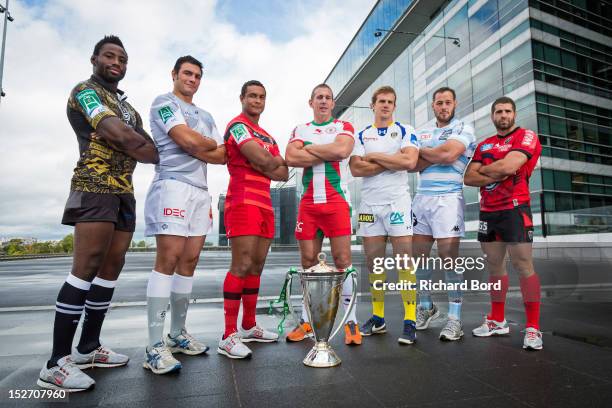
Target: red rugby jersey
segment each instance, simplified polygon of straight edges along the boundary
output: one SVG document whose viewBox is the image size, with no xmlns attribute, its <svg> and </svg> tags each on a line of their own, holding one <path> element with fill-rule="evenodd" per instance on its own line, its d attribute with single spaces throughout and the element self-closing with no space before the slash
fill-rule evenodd
<svg viewBox="0 0 612 408">
<path fill-rule="evenodd" d="M 263 129 L 249 120 L 244 114 L 240 114 L 227 125 L 224 138 L 227 155 L 227 163 L 230 179 L 225 204 L 226 209 L 232 205 L 243 203 L 258 206 L 273 211 L 270 193 L 270 179 L 252 167 L 248 160 L 240 151 L 240 147 L 248 141 L 252 140 L 268 151 L 274 156 L 279 156 L 280 152 L 276 141 Z"/>
<path fill-rule="evenodd" d="M 483 140 L 477 147 L 472 161 L 487 165 L 504 158 L 510 151 L 519 151 L 526 155 L 529 160 L 513 175 L 500 182 L 493 183 L 480 188 L 481 197 L 480 206 L 481 211 L 488 212 L 511 209 L 520 205 L 530 204 L 529 179 L 536 165 L 541 153 L 541 145 L 537 135 L 531 130 L 518 127 L 506 136 L 495 135 Z"/>
</svg>

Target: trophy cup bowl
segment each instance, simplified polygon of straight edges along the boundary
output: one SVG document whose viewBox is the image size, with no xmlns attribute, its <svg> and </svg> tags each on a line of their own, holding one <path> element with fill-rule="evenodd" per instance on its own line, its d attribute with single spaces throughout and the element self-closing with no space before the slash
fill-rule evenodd
<svg viewBox="0 0 612 408">
<path fill-rule="evenodd" d="M 357 286 L 355 270 L 337 271 L 325 264 L 325 256 L 322 252 L 319 256 L 320 263 L 310 269 L 298 272 L 303 287 L 304 305 L 313 330 L 315 345 L 303 361 L 306 366 L 323 368 L 337 366 L 342 361 L 328 343 L 344 325 L 355 302 Z M 340 300 L 344 279 L 353 279 L 353 291 L 350 303 L 341 322 L 333 333 L 332 332 Z"/>
</svg>

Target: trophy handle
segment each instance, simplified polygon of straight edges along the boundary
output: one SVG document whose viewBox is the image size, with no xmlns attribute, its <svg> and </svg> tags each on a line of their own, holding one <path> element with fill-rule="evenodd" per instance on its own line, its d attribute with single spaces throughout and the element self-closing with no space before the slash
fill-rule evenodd
<svg viewBox="0 0 612 408">
<path fill-rule="evenodd" d="M 349 278 L 349 275 L 353 281 L 353 288 L 350 302 L 348 307 L 345 312 L 340 324 L 338 325 L 329 338 L 328 341 L 331 341 L 345 324 L 347 320 L 350 313 L 355 305 L 357 293 L 357 276 L 356 269 L 353 267 L 347 270 L 343 281 Z"/>
<path fill-rule="evenodd" d="M 285 280 L 280 293 L 277 299 L 269 301 L 269 307 L 268 314 L 272 314 L 275 307 L 280 304 L 282 308 L 282 318 L 277 327 L 278 334 L 282 334 L 284 330 L 284 322 L 286 318 L 287 314 L 291 314 L 295 320 L 295 315 L 291 301 L 291 289 L 293 276 L 297 273 L 297 268 L 291 267 L 286 275 Z"/>
</svg>

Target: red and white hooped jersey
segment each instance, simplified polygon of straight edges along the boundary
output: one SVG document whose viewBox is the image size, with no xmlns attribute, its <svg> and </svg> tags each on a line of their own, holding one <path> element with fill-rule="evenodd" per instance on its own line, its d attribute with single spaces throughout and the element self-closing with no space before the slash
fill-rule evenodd
<svg viewBox="0 0 612 408">
<path fill-rule="evenodd" d="M 348 167 L 349 157 L 341 161 L 333 161 L 321 163 L 304 169 L 302 176 L 302 183 L 303 189 L 302 202 L 317 204 L 345 202 L 350 205 L 350 195 L 347 182 L 348 178 Z M 338 135 L 346 135 L 354 139 L 354 129 L 351 123 L 333 118 L 326 122 L 320 123 L 310 122 L 296 127 L 293 131 L 289 143 L 300 142 L 305 145 L 312 144 L 319 145 L 333 143 Z"/>
</svg>

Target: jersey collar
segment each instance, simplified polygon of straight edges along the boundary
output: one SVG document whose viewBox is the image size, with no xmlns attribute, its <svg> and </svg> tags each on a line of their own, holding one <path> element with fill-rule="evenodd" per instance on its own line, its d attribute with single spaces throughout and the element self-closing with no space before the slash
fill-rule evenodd
<svg viewBox="0 0 612 408">
<path fill-rule="evenodd" d="M 518 125 L 514 130 L 507 134 L 503 136 L 498 134 L 496 134 L 497 138 L 504 139 L 512 136 L 515 132 L 519 130 L 520 128 Z"/>
<path fill-rule="evenodd" d="M 391 121 L 385 126 L 378 128 L 380 127 L 378 127 L 374 124 L 372 124 L 372 127 L 376 129 L 381 129 L 388 128 L 393 125 L 394 121 L 393 120 Z"/>
<path fill-rule="evenodd" d="M 327 121 L 322 123 L 317 123 L 313 120 L 312 122 L 311 120 L 311 124 L 315 126 L 324 126 L 329 124 L 333 122 L 336 119 L 333 117 L 331 117 L 330 120 Z"/>
<path fill-rule="evenodd" d="M 103 88 L 112 93 L 115 93 L 115 91 L 108 81 L 106 81 L 98 75 L 92 74 L 93 75 L 89 78 L 93 81 L 97 83 L 103 87 Z M 124 96 L 124 91 L 121 90 L 117 88 L 116 93 L 123 99 L 127 98 L 127 96 Z"/>
</svg>

